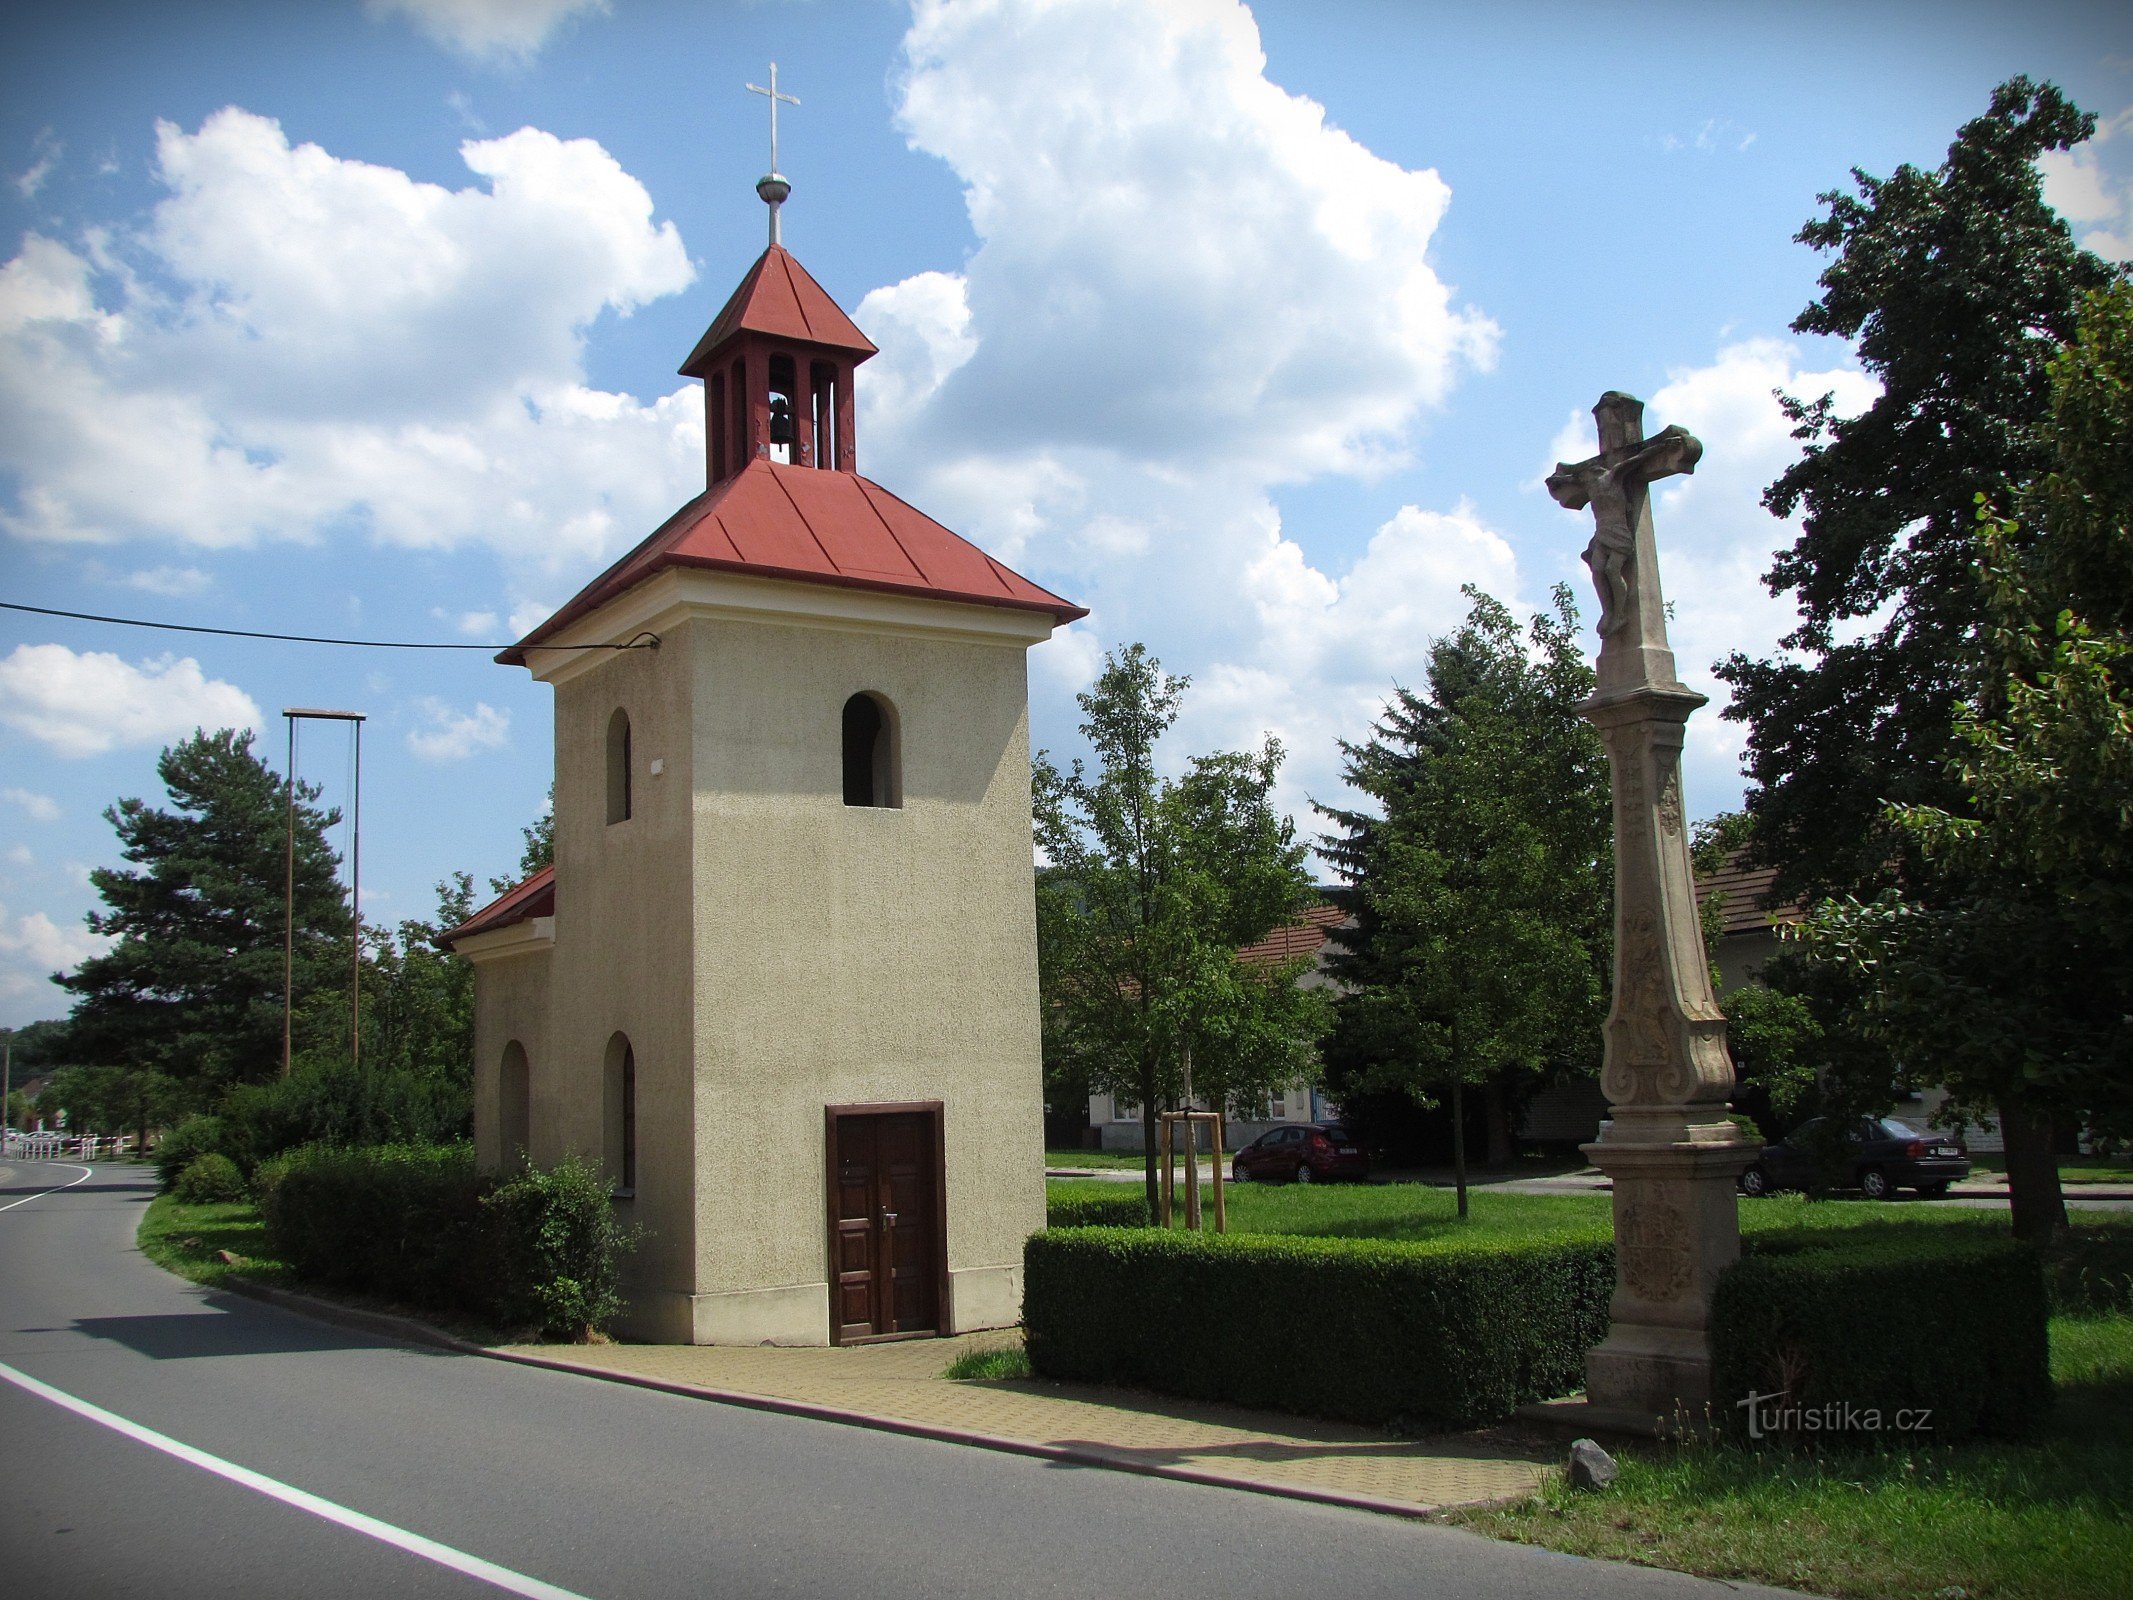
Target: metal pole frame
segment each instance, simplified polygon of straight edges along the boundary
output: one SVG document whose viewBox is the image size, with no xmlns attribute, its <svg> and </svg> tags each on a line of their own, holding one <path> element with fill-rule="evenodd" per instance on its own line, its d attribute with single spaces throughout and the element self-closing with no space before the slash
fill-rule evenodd
<svg viewBox="0 0 2133 1600">
<path fill-rule="evenodd" d="M 288 725 L 287 815 L 285 849 L 285 942 L 283 1051 L 282 1074 L 286 1079 L 292 1068 L 294 903 L 294 829 L 296 809 L 296 725 L 299 720 L 345 721 L 354 725 L 353 797 L 351 812 L 351 1065 L 359 1065 L 360 1033 L 360 791 L 361 731 L 367 715 L 354 711 L 291 707 L 282 711 Z"/>
</svg>

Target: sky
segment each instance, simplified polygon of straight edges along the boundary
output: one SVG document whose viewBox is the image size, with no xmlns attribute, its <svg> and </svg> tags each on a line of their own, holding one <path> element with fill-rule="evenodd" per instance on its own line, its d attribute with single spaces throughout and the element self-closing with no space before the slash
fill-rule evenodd
<svg viewBox="0 0 2133 1600">
<path fill-rule="evenodd" d="M 1681 673 L 1714 701 L 1689 726 L 1686 799 L 1697 816 L 1739 804 L 1741 739 L 1710 666 L 1735 649 L 1768 656 L 1791 622 L 1759 577 L 1793 533 L 1759 504 L 1794 452 L 1775 391 L 1868 405 L 1874 390 L 1844 342 L 1790 334 L 1823 262 L 1792 236 L 1850 171 L 1933 164 L 2007 76 L 2049 78 L 2100 119 L 2095 140 L 2046 166 L 2047 194 L 2091 249 L 2133 257 L 2133 10 L 2081 0 L 1442 5 L 1413 0 L 307 0 L 26 0 L 0 26 L 0 601 L 217 628 L 497 646 L 524 633 L 703 487 L 702 389 L 674 371 L 763 245 L 767 67 L 800 102 L 780 118 L 785 242 L 882 350 L 857 376 L 859 469 L 1092 615 L 1031 652 L 1033 741 L 1073 755 L 1083 691 L 1109 651 L 1136 640 L 1193 682 L 1168 757 L 1283 741 L 1282 802 L 1314 836 L 1313 801 L 1341 798 L 1339 739 L 1362 738 L 1392 685 L 1420 685 L 1431 641 L 1459 625 L 1471 583 L 1528 612 L 1567 582 L 1588 622 L 1597 609 L 1578 557 L 1591 529 L 1545 494 L 1549 466 L 1592 452 L 1591 403 L 1621 388 L 1704 441 L 1702 465 L 1654 499 Z M 279 770 L 289 705 L 363 711 L 362 865 L 365 918 L 427 917 L 446 874 L 509 875 L 552 773 L 552 692 L 485 653 L 343 649 L 133 629 L 0 610 L 0 1026 L 65 1014 L 50 976 L 93 954 L 91 868 L 121 864 L 105 809 L 123 795 L 161 800 L 157 754 L 198 727 L 250 727 Z M 346 810 L 354 774 L 345 728 L 307 725 L 297 768 Z"/>
</svg>

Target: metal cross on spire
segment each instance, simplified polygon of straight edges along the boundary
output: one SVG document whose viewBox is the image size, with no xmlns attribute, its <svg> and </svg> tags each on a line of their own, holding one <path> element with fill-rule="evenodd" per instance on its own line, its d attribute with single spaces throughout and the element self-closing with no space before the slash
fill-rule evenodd
<svg viewBox="0 0 2133 1600">
<path fill-rule="evenodd" d="M 780 207 L 790 193 L 791 185 L 778 171 L 777 148 L 777 108 L 780 101 L 797 107 L 802 102 L 796 97 L 778 90 L 777 65 L 772 61 L 769 70 L 768 88 L 751 83 L 744 85 L 748 91 L 765 96 L 770 103 L 770 170 L 756 183 L 757 192 L 769 208 L 769 243 L 774 246 L 781 244 L 780 227 Z"/>
</svg>

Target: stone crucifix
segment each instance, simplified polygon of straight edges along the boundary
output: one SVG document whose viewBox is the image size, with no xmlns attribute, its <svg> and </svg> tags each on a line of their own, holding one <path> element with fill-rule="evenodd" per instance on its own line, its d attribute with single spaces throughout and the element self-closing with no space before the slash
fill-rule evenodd
<svg viewBox="0 0 2133 1600">
<path fill-rule="evenodd" d="M 1686 720 L 1706 700 L 1679 682 L 1667 637 L 1650 500 L 1654 480 L 1694 471 L 1703 446 L 1679 426 L 1644 438 L 1641 401 L 1611 390 L 1594 406 L 1601 448 L 1595 458 L 1558 466 L 1546 483 L 1567 510 L 1592 509 L 1596 529 L 1584 553 L 1602 604 L 1596 693 L 1579 708 L 1600 732 L 1610 760 L 1616 869 L 1615 968 L 1601 1082 L 1612 1111 L 1599 1140 L 1583 1149 L 1612 1180 L 1618 1271 L 1608 1338 L 1587 1359 L 1587 1397 L 1601 1424 L 1648 1428 L 1699 1413 L 1711 1400 L 1706 1326 L 1711 1287 L 1739 1252 L 1736 1181 L 1759 1147 L 1740 1136 L 1726 1113 L 1735 1078 L 1704 952 L 1686 835 L 1680 771 Z"/>
</svg>

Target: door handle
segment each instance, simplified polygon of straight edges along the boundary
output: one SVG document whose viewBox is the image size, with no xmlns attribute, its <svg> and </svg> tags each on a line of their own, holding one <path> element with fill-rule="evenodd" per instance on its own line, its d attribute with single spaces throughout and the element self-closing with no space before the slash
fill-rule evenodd
<svg viewBox="0 0 2133 1600">
<path fill-rule="evenodd" d="M 881 1216 L 884 1223 L 887 1227 L 893 1228 L 897 1224 L 898 1212 L 883 1209 Z"/>
</svg>

